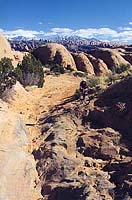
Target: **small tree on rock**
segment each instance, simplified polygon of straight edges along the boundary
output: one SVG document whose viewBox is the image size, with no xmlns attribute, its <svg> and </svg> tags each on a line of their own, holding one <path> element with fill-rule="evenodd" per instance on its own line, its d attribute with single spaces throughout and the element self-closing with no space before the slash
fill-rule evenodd
<svg viewBox="0 0 132 200">
<path fill-rule="evenodd" d="M 43 87 L 44 81 L 44 74 L 42 65 L 40 61 L 36 60 L 36 59 L 33 55 L 29 54 L 30 55 L 25 55 L 21 64 L 18 64 L 16 69 L 15 70 L 16 75 L 18 80 L 25 86 L 30 85 L 37 85 L 39 87 Z"/>
<path fill-rule="evenodd" d="M 3 92 L 7 89 L 11 88 L 13 84 L 14 85 L 16 82 L 16 80 L 14 76 L 13 70 L 14 68 L 12 64 L 12 60 L 9 58 L 4 57 L 4 59 L 3 57 L 0 61 L 0 94 L 1 96 Z"/>
</svg>

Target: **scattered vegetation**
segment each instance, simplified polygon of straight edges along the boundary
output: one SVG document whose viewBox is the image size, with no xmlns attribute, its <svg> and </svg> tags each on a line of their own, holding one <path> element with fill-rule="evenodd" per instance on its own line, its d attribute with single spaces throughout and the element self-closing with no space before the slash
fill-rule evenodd
<svg viewBox="0 0 132 200">
<path fill-rule="evenodd" d="M 81 95 L 81 94 L 79 89 L 76 89 L 74 96 L 77 101 L 80 97 Z"/>
<path fill-rule="evenodd" d="M 8 58 L 5 57 L 1 59 L 0 62 L 0 94 L 1 96 L 3 92 L 7 89 L 11 88 L 13 84 L 14 85 L 16 82 L 16 80 L 14 76 L 13 69 L 14 69 L 12 64 L 12 60 Z"/>
<path fill-rule="evenodd" d="M 57 64 L 53 65 L 50 69 L 50 71 L 55 73 L 57 75 L 64 74 L 65 72 L 65 71 L 64 67 Z"/>
<path fill-rule="evenodd" d="M 16 78 L 25 86 L 30 85 L 28 86 L 33 85 L 37 85 L 39 87 L 43 87 L 44 81 L 44 76 L 43 67 L 40 61 L 36 60 L 36 59 L 33 55 L 29 54 L 30 55 L 25 55 L 21 64 L 18 64 L 16 69 L 15 70 Z"/>
<path fill-rule="evenodd" d="M 97 77 L 93 76 L 89 78 L 88 81 L 88 85 L 90 88 L 94 88 L 98 86 L 99 84 L 100 86 L 100 77 Z"/>
<path fill-rule="evenodd" d="M 123 65 L 118 66 L 120 67 L 115 67 L 115 73 L 120 74 L 122 73 L 130 70 L 130 65 L 129 64 L 127 65 L 121 64 Z"/>
<path fill-rule="evenodd" d="M 86 73 L 79 71 L 77 71 L 72 74 L 76 77 L 86 77 L 87 76 Z"/>
</svg>

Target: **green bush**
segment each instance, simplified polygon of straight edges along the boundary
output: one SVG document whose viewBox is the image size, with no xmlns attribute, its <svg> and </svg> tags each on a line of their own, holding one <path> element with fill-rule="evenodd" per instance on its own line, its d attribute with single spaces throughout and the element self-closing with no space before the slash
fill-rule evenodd
<svg viewBox="0 0 132 200">
<path fill-rule="evenodd" d="M 100 78 L 98 77 L 92 77 L 88 79 L 88 86 L 91 88 L 93 88 L 99 85 L 100 83 Z"/>
<path fill-rule="evenodd" d="M 120 74 L 126 71 L 130 70 L 130 65 L 128 65 L 130 64 L 126 65 L 123 64 L 115 68 L 115 73 Z"/>
<path fill-rule="evenodd" d="M 76 89 L 74 96 L 76 100 L 79 99 L 81 94 L 80 95 L 80 90 L 78 89 Z"/>
<path fill-rule="evenodd" d="M 12 87 L 16 82 L 16 80 L 14 76 L 13 71 L 14 68 L 12 64 L 12 60 L 8 58 L 5 57 L 1 59 L 0 62 L 0 94 L 1 96 L 3 92 L 7 89 Z"/>
<path fill-rule="evenodd" d="M 120 79 L 120 76 L 117 74 L 111 74 L 107 76 L 104 80 L 104 82 L 108 85 L 115 83 L 116 81 Z"/>
<path fill-rule="evenodd" d="M 79 71 L 77 71 L 72 74 L 76 77 L 86 77 L 86 73 Z"/>
<path fill-rule="evenodd" d="M 65 71 L 64 67 L 57 64 L 56 64 L 52 66 L 50 70 L 55 73 L 60 74 L 64 74 L 65 72 Z"/>
<path fill-rule="evenodd" d="M 21 64 L 18 64 L 16 70 L 15 68 L 15 73 L 17 78 L 24 86 L 31 85 L 37 85 L 39 87 L 43 87 L 44 81 L 44 76 L 43 67 L 40 61 L 37 60 L 33 55 L 29 54 L 30 55 L 25 55 Z"/>
<path fill-rule="evenodd" d="M 9 58 L 4 57 L 4 59 L 3 57 L 0 61 L 0 75 L 4 74 L 2 75 L 4 75 L 8 74 L 13 71 L 14 68 L 12 64 L 12 60 Z"/>
</svg>

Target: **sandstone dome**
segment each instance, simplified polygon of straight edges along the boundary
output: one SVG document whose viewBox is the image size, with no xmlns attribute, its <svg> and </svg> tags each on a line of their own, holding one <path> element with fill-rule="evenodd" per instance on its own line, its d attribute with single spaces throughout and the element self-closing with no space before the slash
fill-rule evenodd
<svg viewBox="0 0 132 200">
<path fill-rule="evenodd" d="M 109 69 L 112 70 L 114 69 L 112 68 L 118 67 L 122 65 L 129 65 L 130 63 L 125 60 L 120 54 L 117 50 L 113 49 L 97 49 L 89 51 L 90 54 L 95 57 L 98 58 L 102 59 L 106 64 Z"/>
<path fill-rule="evenodd" d="M 58 64 L 63 66 L 67 69 L 71 68 L 72 69 L 76 70 L 76 66 L 73 58 L 69 51 L 62 45 L 61 44 L 53 43 L 47 43 L 47 44 L 40 47 L 39 47 L 33 51 L 33 55 L 42 62 L 43 65 L 50 64 L 48 65 L 55 63 L 53 64 Z"/>
<path fill-rule="evenodd" d="M 100 76 L 104 76 L 111 72 L 108 68 L 106 64 L 105 65 L 104 61 L 98 58 L 96 58 L 93 56 L 89 54 L 87 54 L 88 59 L 89 59 L 93 66 L 95 75 Z"/>
<path fill-rule="evenodd" d="M 14 60 L 13 52 L 12 51 L 9 43 L 5 37 L 4 37 L 2 33 L 0 33 L 0 59 L 4 57 L 7 57 L 13 60 Z"/>
<path fill-rule="evenodd" d="M 0 59 L 6 57 L 11 59 L 12 61 L 13 66 L 16 67 L 19 62 L 22 62 L 24 54 L 24 53 L 17 51 L 12 51 L 10 44 L 8 41 L 0 31 Z"/>
<path fill-rule="evenodd" d="M 73 56 L 74 59 L 76 64 L 77 70 L 81 71 L 86 72 L 89 74 L 94 75 L 94 71 L 93 67 L 91 63 L 87 57 L 84 53 L 74 53 Z"/>
</svg>

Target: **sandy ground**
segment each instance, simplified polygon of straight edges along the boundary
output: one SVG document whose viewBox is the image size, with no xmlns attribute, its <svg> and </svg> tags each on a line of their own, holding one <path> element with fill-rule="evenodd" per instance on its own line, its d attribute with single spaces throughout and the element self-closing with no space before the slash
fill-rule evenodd
<svg viewBox="0 0 132 200">
<path fill-rule="evenodd" d="M 50 109 L 56 105 L 57 105 L 63 101 L 67 98 L 73 95 L 78 87 L 79 87 L 80 80 L 81 79 L 76 77 L 66 74 L 58 76 L 52 76 L 50 75 L 45 78 L 45 83 L 43 88 L 31 87 L 25 89 L 29 92 L 25 93 L 19 94 L 14 95 L 12 101 L 10 101 L 9 108 L 10 106 L 11 110 L 15 112 L 20 115 L 25 124 L 36 124 L 38 121 L 40 117 Z M 33 126 L 26 126 L 30 141 L 30 145 L 29 149 L 30 153 L 34 148 L 37 148 L 37 144 L 35 144 L 32 142 L 39 134 L 40 130 L 39 126 L 35 125 Z"/>
</svg>

